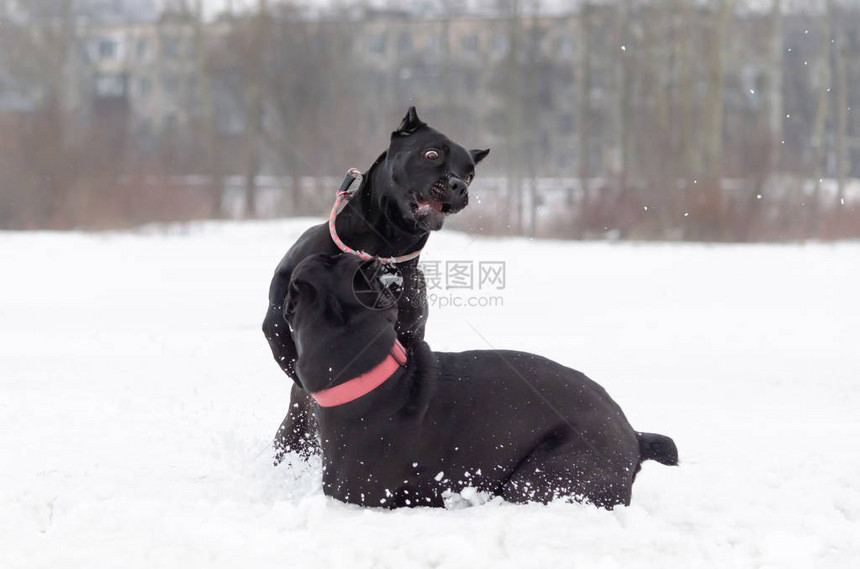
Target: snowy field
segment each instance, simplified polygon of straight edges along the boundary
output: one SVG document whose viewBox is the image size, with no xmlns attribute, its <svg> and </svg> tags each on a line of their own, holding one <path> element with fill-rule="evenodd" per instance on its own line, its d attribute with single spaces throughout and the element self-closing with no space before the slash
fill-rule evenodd
<svg viewBox="0 0 860 569">
<path fill-rule="evenodd" d="M 517 506 L 496 502 L 449 510 L 376 511 L 336 503 L 321 495 L 319 466 L 300 463 L 270 467 L 269 441 L 286 408 L 290 386 L 273 361 L 260 329 L 271 271 L 309 221 L 209 224 L 123 234 L 0 233 L 0 449 L 0 564 L 1 568 L 392 567 L 775 568 L 860 568 L 860 244 L 768 246 L 591 244 L 481 238 L 444 231 L 432 238 L 422 260 L 505 263 L 505 288 L 494 292 L 504 306 L 433 309 L 426 338 L 435 349 L 512 348 L 540 353 L 584 372 L 608 388 L 636 428 L 673 436 L 683 464 L 675 469 L 648 462 L 634 485 L 633 505 L 610 512 L 575 504 Z M 487 291 L 475 289 L 441 293 L 477 299 Z"/>
</svg>

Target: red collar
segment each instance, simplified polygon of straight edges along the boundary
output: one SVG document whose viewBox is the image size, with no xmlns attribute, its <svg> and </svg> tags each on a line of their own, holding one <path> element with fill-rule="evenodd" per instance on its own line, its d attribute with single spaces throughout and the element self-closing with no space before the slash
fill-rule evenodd
<svg viewBox="0 0 860 569">
<path fill-rule="evenodd" d="M 374 368 L 355 378 L 330 388 L 310 394 L 321 407 L 332 407 L 351 402 L 369 393 L 394 375 L 398 368 L 407 362 L 406 351 L 399 341 L 395 340 L 390 352 L 382 362 Z"/>
</svg>

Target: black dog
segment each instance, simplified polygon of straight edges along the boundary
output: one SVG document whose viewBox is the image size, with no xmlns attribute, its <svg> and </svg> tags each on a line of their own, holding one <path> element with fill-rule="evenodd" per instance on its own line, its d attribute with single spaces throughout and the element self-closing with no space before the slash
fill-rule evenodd
<svg viewBox="0 0 860 569">
<path fill-rule="evenodd" d="M 474 166 L 487 156 L 489 150 L 467 150 L 419 119 L 413 106 L 408 111 L 399 128 L 392 133 L 389 147 L 365 173 L 357 194 L 336 217 L 336 234 L 346 246 L 380 257 L 396 257 L 421 251 L 430 232 L 441 228 L 446 216 L 462 210 L 468 203 L 468 187 L 474 175 Z M 276 360 L 284 372 L 295 381 L 296 346 L 284 319 L 283 306 L 292 272 L 298 263 L 308 256 L 317 253 L 335 254 L 341 251 L 330 233 L 327 223 L 307 230 L 285 255 L 278 266 L 270 286 L 268 310 L 262 327 Z M 423 338 L 427 314 L 425 287 L 417 257 L 398 265 L 403 282 L 396 332 L 405 347 Z M 316 428 L 311 410 L 314 405 L 306 393 L 294 385 L 288 413 L 275 436 L 276 462 L 288 449 L 306 455 L 317 451 Z"/>
<path fill-rule="evenodd" d="M 677 465 L 677 450 L 672 439 L 661 435 L 634 432 L 621 410 L 604 389 L 583 374 L 536 355 L 511 351 L 470 351 L 459 353 L 433 353 L 422 340 L 405 351 L 396 341 L 397 306 L 373 311 L 356 298 L 362 293 L 383 291 L 381 283 L 365 276 L 377 272 L 377 261 L 364 261 L 352 256 L 315 255 L 304 260 L 293 272 L 285 311 L 298 346 L 298 382 L 318 401 L 325 494 L 346 502 L 375 507 L 442 506 L 444 490 L 459 491 L 468 486 L 514 502 L 545 501 L 568 496 L 608 508 L 630 502 L 632 485 L 642 461 L 652 459 L 667 465 Z"/>
</svg>

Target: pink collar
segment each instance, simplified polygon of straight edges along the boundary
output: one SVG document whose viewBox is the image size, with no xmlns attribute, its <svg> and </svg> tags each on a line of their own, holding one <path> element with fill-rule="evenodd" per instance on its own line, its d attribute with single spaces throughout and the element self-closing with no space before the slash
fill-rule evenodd
<svg viewBox="0 0 860 569">
<path fill-rule="evenodd" d="M 379 257 L 364 251 L 353 249 L 344 243 L 337 233 L 336 228 L 336 218 L 347 205 L 357 194 L 360 190 L 363 176 L 359 170 L 351 168 L 348 172 L 338 191 L 335 203 L 331 211 L 328 223 L 331 239 L 342 252 L 355 255 L 366 261 L 376 259 L 385 264 L 398 264 L 414 259 L 421 254 L 422 249 L 400 256 L 388 257 Z M 358 186 L 350 191 L 349 188 L 355 180 L 358 180 Z"/>
<path fill-rule="evenodd" d="M 387 357 L 378 365 L 369 371 L 355 378 L 330 388 L 310 394 L 321 407 L 334 407 L 353 401 L 369 393 L 393 376 L 397 369 L 405 364 L 407 360 L 406 351 L 399 341 L 395 340 L 391 350 Z"/>
</svg>

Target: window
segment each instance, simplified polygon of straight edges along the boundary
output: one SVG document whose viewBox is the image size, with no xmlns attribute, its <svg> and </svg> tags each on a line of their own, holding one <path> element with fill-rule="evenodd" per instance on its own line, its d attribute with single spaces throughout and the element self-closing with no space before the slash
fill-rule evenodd
<svg viewBox="0 0 860 569">
<path fill-rule="evenodd" d="M 441 56 L 443 52 L 444 40 L 444 36 L 440 34 L 434 34 L 427 37 L 426 44 L 426 54 L 434 58 Z"/>
<path fill-rule="evenodd" d="M 569 58 L 573 56 L 574 52 L 574 37 L 568 34 L 565 34 L 558 38 L 557 43 L 557 52 L 558 56 L 565 58 Z"/>
<path fill-rule="evenodd" d="M 494 59 L 502 59 L 507 55 L 509 47 L 509 42 L 507 37 L 501 34 L 497 34 L 492 37 L 491 52 Z"/>
<path fill-rule="evenodd" d="M 477 91 L 478 87 L 478 83 L 477 78 L 474 74 L 470 73 L 466 73 L 462 78 L 463 83 L 463 87 L 465 91 L 468 96 L 474 96 Z"/>
<path fill-rule="evenodd" d="M 574 162 L 572 154 L 568 152 L 563 152 L 565 153 L 558 154 L 556 162 L 559 169 L 564 170 L 568 170 L 573 168 Z"/>
<path fill-rule="evenodd" d="M 198 99 L 200 95 L 200 87 L 199 82 L 196 76 L 192 76 L 187 79 L 186 86 L 187 91 L 186 96 L 193 100 Z"/>
<path fill-rule="evenodd" d="M 180 92 L 180 80 L 178 76 L 174 74 L 168 74 L 163 77 L 163 83 L 165 92 L 170 96 L 175 98 L 179 96 Z"/>
<path fill-rule="evenodd" d="M 461 42 L 461 46 L 464 51 L 469 54 L 473 55 L 477 53 L 479 48 L 479 39 L 477 34 L 470 34 L 462 37 Z"/>
<path fill-rule="evenodd" d="M 162 48 L 164 56 L 169 59 L 179 59 L 180 55 L 180 38 L 172 36 L 163 37 Z"/>
<path fill-rule="evenodd" d="M 858 35 L 857 30 L 852 27 L 846 30 L 846 37 L 848 46 L 852 47 L 852 48 L 858 45 Z"/>
<path fill-rule="evenodd" d="M 98 50 L 99 58 L 104 60 L 108 60 L 113 59 L 116 57 L 117 46 L 115 41 L 110 39 L 101 39 L 98 43 Z"/>
<path fill-rule="evenodd" d="M 143 99 L 148 98 L 151 93 L 151 80 L 147 77 L 140 77 L 137 81 L 137 93 L 139 97 Z"/>
<path fill-rule="evenodd" d="M 572 114 L 568 113 L 564 113 L 558 116 L 558 130 L 559 134 L 566 135 L 573 133 L 575 126 L 574 118 Z"/>
<path fill-rule="evenodd" d="M 96 79 L 95 91 L 97 96 L 106 98 L 115 97 L 121 97 L 125 96 L 125 79 L 123 75 L 119 74 L 99 74 Z"/>
<path fill-rule="evenodd" d="M 385 33 L 381 33 L 370 36 L 369 40 L 369 52 L 380 55 L 384 55 L 386 51 L 387 45 L 387 39 Z"/>
<path fill-rule="evenodd" d="M 398 38 L 397 46 L 398 54 L 402 56 L 407 56 L 412 53 L 413 45 L 412 36 L 406 32 L 402 32 Z"/>
<path fill-rule="evenodd" d="M 141 38 L 137 40 L 136 47 L 136 56 L 139 61 L 146 61 L 148 54 L 148 42 L 146 38 Z"/>
</svg>

